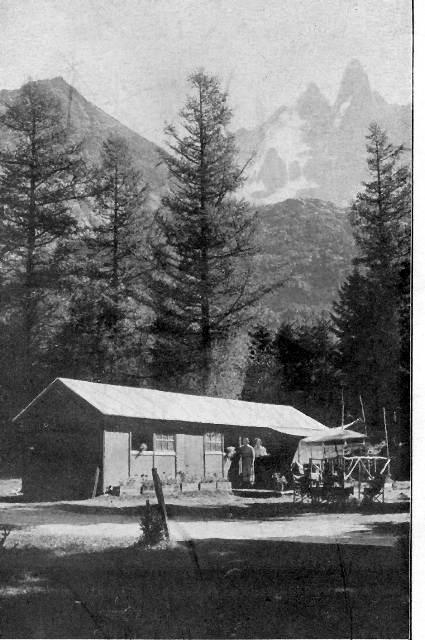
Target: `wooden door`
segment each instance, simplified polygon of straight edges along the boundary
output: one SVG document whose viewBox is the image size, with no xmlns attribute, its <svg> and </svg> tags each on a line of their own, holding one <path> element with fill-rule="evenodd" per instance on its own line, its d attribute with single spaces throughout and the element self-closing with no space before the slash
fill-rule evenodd
<svg viewBox="0 0 425 640">
<path fill-rule="evenodd" d="M 116 486 L 127 480 L 130 474 L 130 433 L 126 432 L 104 431 L 103 450 L 103 490 L 105 491 L 108 486 Z"/>
<path fill-rule="evenodd" d="M 204 449 L 203 436 L 201 435 L 184 434 L 184 448 L 185 470 L 186 476 L 190 477 L 195 476 L 200 478 L 205 475 L 204 466 Z"/>
</svg>

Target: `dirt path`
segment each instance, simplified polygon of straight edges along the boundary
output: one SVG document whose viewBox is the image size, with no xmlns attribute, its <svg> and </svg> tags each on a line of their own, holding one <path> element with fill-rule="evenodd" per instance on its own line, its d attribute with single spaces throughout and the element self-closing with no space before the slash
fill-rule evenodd
<svg viewBox="0 0 425 640">
<path fill-rule="evenodd" d="M 287 513 L 277 515 L 280 505 L 275 503 L 266 505 L 260 512 L 275 506 L 272 517 L 250 517 L 250 509 L 263 505 L 246 505 L 246 501 L 231 501 L 229 517 L 223 517 L 222 510 L 207 509 L 199 518 L 200 503 L 198 498 L 191 506 L 190 500 L 186 500 L 182 508 L 170 517 L 170 532 L 173 541 L 216 539 L 229 540 L 279 540 L 299 542 L 311 542 L 391 546 L 395 544 L 398 524 L 409 522 L 408 512 L 396 513 Z M 125 506 L 115 500 L 105 504 L 94 501 L 87 501 L 83 503 L 48 503 L 32 504 L 0 503 L 0 524 L 13 528 L 6 545 L 29 546 L 54 549 L 58 551 L 83 550 L 99 550 L 115 546 L 129 546 L 139 537 L 139 505 Z"/>
<path fill-rule="evenodd" d="M 231 521 L 187 522 L 171 521 L 170 526 L 172 535 L 176 540 L 187 539 L 203 539 L 212 538 L 216 539 L 253 540 L 283 540 L 297 542 L 331 543 L 336 542 L 340 544 L 364 544 L 380 546 L 392 546 L 396 543 L 395 526 L 408 521 L 408 513 L 390 514 L 371 514 L 367 516 L 358 513 L 344 514 L 325 514 L 303 514 L 290 518 L 257 521 Z"/>
</svg>

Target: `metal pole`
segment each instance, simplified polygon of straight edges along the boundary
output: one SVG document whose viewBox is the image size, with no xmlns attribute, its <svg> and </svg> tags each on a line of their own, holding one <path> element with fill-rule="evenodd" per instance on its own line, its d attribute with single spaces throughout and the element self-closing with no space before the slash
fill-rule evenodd
<svg viewBox="0 0 425 640">
<path fill-rule="evenodd" d="M 344 401 L 344 394 L 343 385 L 341 385 L 341 426 L 344 426 L 345 406 Z"/>
</svg>

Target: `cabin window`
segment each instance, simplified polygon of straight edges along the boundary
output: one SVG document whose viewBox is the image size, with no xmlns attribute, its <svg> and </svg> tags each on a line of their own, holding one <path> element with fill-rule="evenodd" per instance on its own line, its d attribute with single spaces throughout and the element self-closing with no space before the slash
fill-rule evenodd
<svg viewBox="0 0 425 640">
<path fill-rule="evenodd" d="M 222 437 L 221 433 L 213 432 L 211 433 L 205 433 L 205 452 L 222 452 Z"/>
<path fill-rule="evenodd" d="M 145 447 L 148 451 L 152 451 L 153 447 L 153 438 L 152 433 L 147 433 L 141 432 L 134 430 L 132 433 L 132 450 L 139 450 L 143 444 L 147 446 Z"/>
<path fill-rule="evenodd" d="M 175 451 L 175 438 L 173 434 L 155 434 L 154 439 L 154 449 L 158 451 Z"/>
</svg>

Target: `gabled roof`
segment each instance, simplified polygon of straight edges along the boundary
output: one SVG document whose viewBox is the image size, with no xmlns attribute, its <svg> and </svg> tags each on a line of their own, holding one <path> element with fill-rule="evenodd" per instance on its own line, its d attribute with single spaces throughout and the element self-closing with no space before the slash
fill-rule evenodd
<svg viewBox="0 0 425 640">
<path fill-rule="evenodd" d="M 230 426 L 269 428 L 285 434 L 303 437 L 327 430 L 325 426 L 290 406 L 265 404 L 237 400 L 160 391 L 152 389 L 128 387 L 63 378 L 57 378 L 22 411 L 13 420 L 20 418 L 49 391 L 62 385 L 83 399 L 104 416 L 186 422 Z"/>
</svg>

